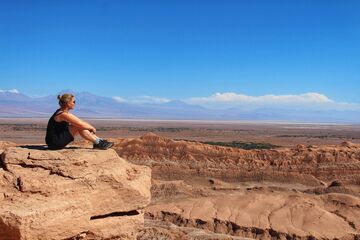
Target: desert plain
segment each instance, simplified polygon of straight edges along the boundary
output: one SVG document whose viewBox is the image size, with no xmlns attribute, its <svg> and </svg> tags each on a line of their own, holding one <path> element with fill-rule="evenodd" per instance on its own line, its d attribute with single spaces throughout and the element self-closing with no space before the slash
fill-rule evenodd
<svg viewBox="0 0 360 240">
<path fill-rule="evenodd" d="M 360 143 L 360 125 L 338 124 L 285 123 L 279 122 L 257 122 L 235 121 L 212 121 L 190 120 L 152 120 L 130 119 L 85 119 L 97 128 L 98 135 L 105 138 L 125 138 L 138 137 L 146 133 L 151 132 L 161 136 L 173 139 L 184 139 L 198 141 L 212 141 L 229 142 L 233 141 L 256 142 L 261 142 L 273 144 L 286 147 L 296 146 L 298 144 L 311 144 L 315 145 L 338 144 L 344 141 L 350 141 L 356 143 Z M 18 143 L 44 143 L 47 119 L 43 118 L 0 118 L 0 134 L 1 140 L 11 141 Z"/>
</svg>

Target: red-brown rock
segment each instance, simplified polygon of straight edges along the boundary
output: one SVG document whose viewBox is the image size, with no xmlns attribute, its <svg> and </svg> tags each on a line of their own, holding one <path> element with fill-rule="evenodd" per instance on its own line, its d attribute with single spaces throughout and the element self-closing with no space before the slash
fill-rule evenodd
<svg viewBox="0 0 360 240">
<path fill-rule="evenodd" d="M 3 168 L 0 168 L 0 240 L 14 240 L 37 239 L 45 240 L 70 238 L 79 234 L 100 238 L 108 238 L 134 239 L 138 230 L 143 224 L 143 215 L 141 210 L 150 203 L 150 183 L 151 173 L 149 167 L 130 164 L 118 156 L 115 151 L 110 149 L 105 151 L 89 149 L 67 149 L 56 151 L 15 147 L 10 147 L 2 155 L 2 162 Z"/>
</svg>

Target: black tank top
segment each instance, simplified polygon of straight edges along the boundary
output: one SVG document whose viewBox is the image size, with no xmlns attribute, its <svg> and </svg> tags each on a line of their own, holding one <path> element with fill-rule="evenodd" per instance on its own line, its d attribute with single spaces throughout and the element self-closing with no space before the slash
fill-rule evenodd
<svg viewBox="0 0 360 240">
<path fill-rule="evenodd" d="M 60 122 L 56 122 L 54 117 L 62 113 L 58 113 L 62 110 L 60 109 L 58 109 L 51 117 L 48 122 L 46 136 L 45 140 L 47 145 L 52 145 L 61 134 L 62 133 L 70 130 L 68 128 L 69 124 L 69 123 L 65 121 Z"/>
</svg>

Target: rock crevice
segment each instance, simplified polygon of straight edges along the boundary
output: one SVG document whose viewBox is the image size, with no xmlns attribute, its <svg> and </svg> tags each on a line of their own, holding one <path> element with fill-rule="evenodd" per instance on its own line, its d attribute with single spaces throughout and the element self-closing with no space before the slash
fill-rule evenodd
<svg viewBox="0 0 360 240">
<path fill-rule="evenodd" d="M 90 220 L 103 219 L 103 218 L 114 217 L 128 216 L 132 216 L 139 215 L 140 213 L 139 211 L 135 210 L 129 210 L 131 211 L 114 212 L 102 215 L 99 215 L 90 217 Z"/>
</svg>

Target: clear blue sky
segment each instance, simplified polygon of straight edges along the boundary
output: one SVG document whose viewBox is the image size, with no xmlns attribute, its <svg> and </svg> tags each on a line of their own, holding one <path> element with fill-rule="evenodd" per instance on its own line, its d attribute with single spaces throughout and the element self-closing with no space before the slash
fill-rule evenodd
<svg viewBox="0 0 360 240">
<path fill-rule="evenodd" d="M 233 92 L 256 96 L 266 94 L 296 94 L 308 92 L 317 92 L 337 101 L 360 103 L 360 1 L 306 0 L 298 1 L 258 0 L 224 0 L 138 1 L 44 0 L 0 1 L 0 89 L 16 89 L 28 95 L 42 95 L 53 94 L 63 89 L 70 88 L 80 91 L 88 91 L 99 95 L 128 97 L 146 95 L 173 98 L 208 96 L 216 92 Z"/>
</svg>

